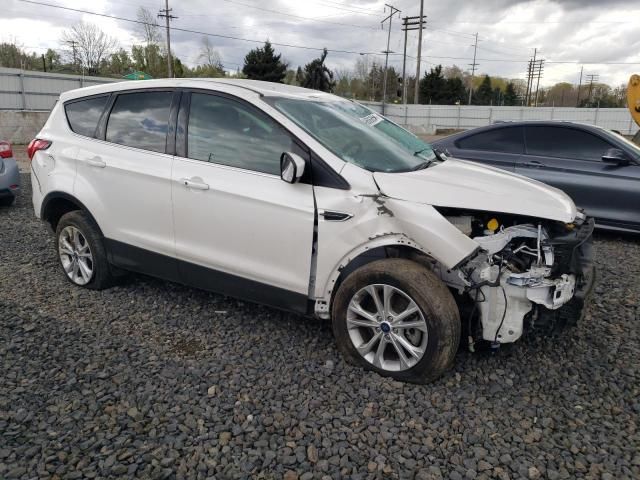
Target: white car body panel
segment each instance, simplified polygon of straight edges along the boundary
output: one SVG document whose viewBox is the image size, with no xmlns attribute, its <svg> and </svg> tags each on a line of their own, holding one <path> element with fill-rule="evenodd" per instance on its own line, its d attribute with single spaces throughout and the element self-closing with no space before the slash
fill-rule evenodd
<svg viewBox="0 0 640 480">
<path fill-rule="evenodd" d="M 176 157 L 174 162 L 172 189 L 177 258 L 185 261 L 299 293 L 308 295 L 313 239 L 314 211 L 313 186 L 303 184 L 288 185 L 277 176 L 194 160 Z M 184 177 L 208 185 L 208 190 L 191 189 L 184 185 Z"/>
<path fill-rule="evenodd" d="M 374 176 L 382 192 L 391 197 L 418 203 L 445 207 L 462 208 L 483 211 L 508 213 L 550 219 L 570 223 L 576 218 L 576 208 L 570 197 L 558 189 L 516 174 L 466 161 L 454 159 L 449 159 L 441 164 L 414 172 L 392 174 L 376 172 Z"/>
</svg>

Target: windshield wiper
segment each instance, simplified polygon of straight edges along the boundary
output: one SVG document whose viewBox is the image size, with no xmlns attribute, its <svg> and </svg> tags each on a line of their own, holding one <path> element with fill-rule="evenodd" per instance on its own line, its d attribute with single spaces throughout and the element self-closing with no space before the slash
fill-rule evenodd
<svg viewBox="0 0 640 480">
<path fill-rule="evenodd" d="M 411 169 L 411 171 L 415 171 L 420 170 L 427 168 L 431 165 L 432 161 L 433 160 L 429 160 L 420 163 Z"/>
<path fill-rule="evenodd" d="M 430 147 L 426 147 L 419 150 L 415 151 L 413 155 L 416 156 L 417 156 L 421 153 L 427 150 L 428 150 L 432 149 Z"/>
</svg>

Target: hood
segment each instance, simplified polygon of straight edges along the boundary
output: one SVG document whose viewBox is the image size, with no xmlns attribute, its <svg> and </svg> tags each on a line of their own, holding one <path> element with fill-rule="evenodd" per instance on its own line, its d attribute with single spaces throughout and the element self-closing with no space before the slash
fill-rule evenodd
<svg viewBox="0 0 640 480">
<path fill-rule="evenodd" d="M 531 179 L 495 168 L 457 159 L 449 159 L 437 165 L 416 172 L 396 173 L 374 172 L 374 178 L 382 193 L 391 198 L 436 206 L 505 213 L 541 218 L 569 223 L 575 220 L 576 208 L 570 197 L 560 190 Z"/>
</svg>

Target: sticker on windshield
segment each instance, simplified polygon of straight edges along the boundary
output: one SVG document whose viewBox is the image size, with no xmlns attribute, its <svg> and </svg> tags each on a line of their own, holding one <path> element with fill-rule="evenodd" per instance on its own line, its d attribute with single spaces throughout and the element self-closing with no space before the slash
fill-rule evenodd
<svg viewBox="0 0 640 480">
<path fill-rule="evenodd" d="M 359 118 L 362 121 L 366 124 L 370 126 L 374 126 L 381 122 L 384 119 L 375 113 L 373 113 L 367 116 Z"/>
</svg>

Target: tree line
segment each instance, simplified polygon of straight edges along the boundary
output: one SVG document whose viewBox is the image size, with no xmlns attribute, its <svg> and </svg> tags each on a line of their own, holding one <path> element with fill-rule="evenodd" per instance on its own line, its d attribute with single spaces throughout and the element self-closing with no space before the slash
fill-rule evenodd
<svg viewBox="0 0 640 480">
<path fill-rule="evenodd" d="M 242 67 L 234 70 L 226 69 L 220 55 L 207 36 L 202 36 L 196 67 L 190 67 L 172 52 L 174 77 L 235 77 L 291 84 L 337 94 L 349 98 L 374 101 L 385 101 L 389 103 L 401 103 L 405 92 L 408 103 L 413 103 L 416 77 L 409 75 L 405 80 L 393 66 L 386 67 L 387 80 L 386 93 L 384 87 L 385 68 L 365 55 L 357 59 L 353 68 L 333 71 L 325 64 L 329 53 L 325 48 L 320 55 L 305 65 L 292 68 L 273 47 L 269 41 L 247 53 Z M 168 77 L 167 54 L 161 31 L 150 11 L 141 6 L 136 14 L 140 25 L 137 32 L 138 41 L 127 50 L 118 46 L 117 41 L 94 24 L 82 22 L 64 31 L 60 42 L 64 47 L 57 50 L 50 48 L 42 55 L 30 54 L 14 43 L 0 43 L 0 66 L 64 73 L 119 77 L 138 71 L 144 72 L 154 78 Z M 437 65 L 426 71 L 418 84 L 420 104 L 467 104 L 470 98 L 472 105 L 525 105 L 526 82 L 521 79 L 509 79 L 484 75 L 471 76 L 469 72 L 458 67 Z M 624 107 L 626 100 L 626 85 L 614 88 L 602 83 L 578 86 L 568 83 L 559 83 L 550 87 L 539 89 L 536 96 L 529 96 L 539 106 Z"/>
</svg>

